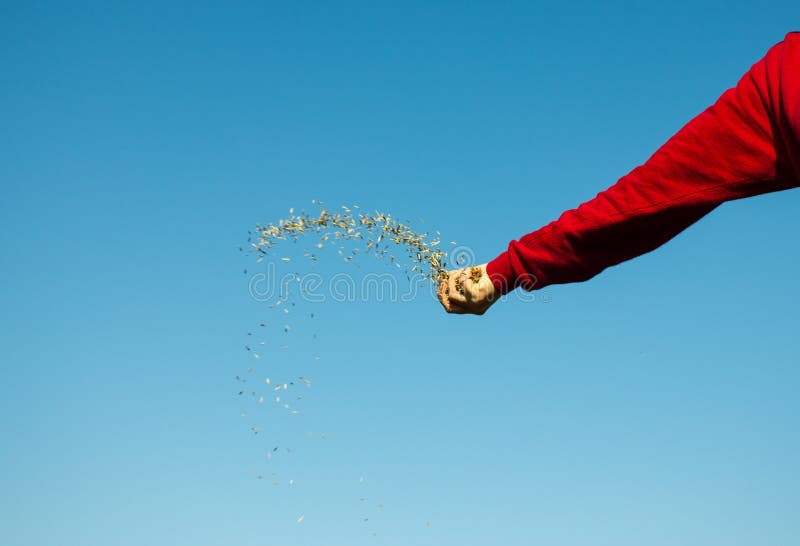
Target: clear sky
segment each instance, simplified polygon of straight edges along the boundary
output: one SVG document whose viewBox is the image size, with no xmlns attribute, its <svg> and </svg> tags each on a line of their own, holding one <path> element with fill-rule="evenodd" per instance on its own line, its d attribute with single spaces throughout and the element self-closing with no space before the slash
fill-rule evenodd
<svg viewBox="0 0 800 546">
<path fill-rule="evenodd" d="M 676 130 L 711 103 L 774 44 L 800 25 L 800 3 L 688 2 L 186 2 L 3 2 L 0 8 L 0 370 L 0 543 L 17 546 L 98 545 L 562 545 L 623 546 L 796 545 L 800 530 L 800 355 L 798 348 L 800 193 L 794 190 L 725 205 L 663 247 L 582 284 L 550 287 L 533 302 L 504 301 L 483 317 L 447 317 L 427 292 L 410 302 L 299 303 L 291 322 L 290 347 L 279 358 L 268 344 L 262 366 L 279 361 L 285 376 L 304 374 L 313 380 L 301 415 L 267 414 L 235 381 L 253 362 L 246 334 L 273 312 L 248 295 L 248 279 L 259 266 L 238 251 L 253 224 L 277 220 L 315 200 L 388 211 L 472 248 L 480 261 L 490 260 L 514 239 L 586 200 L 641 163 Z M 318 263 L 319 273 L 391 271 L 376 261 L 357 270 L 331 255 Z M 261 381 L 261 367 L 246 377 Z"/>
</svg>

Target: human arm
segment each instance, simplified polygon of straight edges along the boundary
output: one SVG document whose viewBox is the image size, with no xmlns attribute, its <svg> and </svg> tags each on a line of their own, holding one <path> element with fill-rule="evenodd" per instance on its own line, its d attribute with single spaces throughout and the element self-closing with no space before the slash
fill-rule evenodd
<svg viewBox="0 0 800 546">
<path fill-rule="evenodd" d="M 747 72 L 734 88 L 728 90 L 714 104 L 688 123 L 652 155 L 650 159 L 591 200 L 563 214 L 555 221 L 510 243 L 507 250 L 486 265 L 486 271 L 499 295 L 516 288 L 539 289 L 547 285 L 585 281 L 611 266 L 653 250 L 666 242 L 724 202 L 798 186 L 800 170 L 800 33 L 790 33 Z"/>
</svg>

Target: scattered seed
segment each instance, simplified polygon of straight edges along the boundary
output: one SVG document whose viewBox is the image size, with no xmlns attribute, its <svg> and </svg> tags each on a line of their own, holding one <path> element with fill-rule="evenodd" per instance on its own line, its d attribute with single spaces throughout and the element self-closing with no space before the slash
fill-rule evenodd
<svg viewBox="0 0 800 546">
<path fill-rule="evenodd" d="M 272 255 L 272 247 L 286 241 L 297 241 L 305 235 L 316 236 L 317 242 L 305 243 L 309 248 L 303 249 L 303 256 L 313 263 L 318 258 L 309 250 L 313 243 L 315 248 L 322 251 L 328 242 L 345 263 L 357 263 L 362 253 L 395 265 L 411 280 L 413 275 L 438 283 L 447 275 L 448 253 L 443 249 L 440 234 L 418 233 L 410 227 L 408 221 L 400 222 L 390 215 L 376 211 L 372 213 L 362 213 L 358 205 L 343 206 L 337 211 L 326 210 L 322 201 L 312 199 L 312 204 L 319 205 L 319 212 L 312 214 L 302 211 L 296 215 L 294 208 L 289 208 L 289 217 L 274 224 L 257 225 L 248 242 L 250 250 L 258 253 L 257 262 Z M 287 281 L 282 283 L 280 299 L 269 307 L 288 316 L 294 290 Z M 277 395 L 280 390 L 288 390 L 293 381 L 273 386 L 275 404 L 280 404 L 292 414 L 300 414 L 299 410 L 292 408 Z M 475 284 L 483 278 L 480 268 L 471 268 L 468 276 Z M 294 273 L 289 277 L 293 284 L 297 282 L 301 295 L 306 291 L 299 274 Z M 310 389 L 312 381 L 303 375 L 296 378 Z M 456 290 L 465 293 L 461 279 L 456 282 Z M 278 449 L 277 445 L 267 456 L 270 461 Z M 287 335 L 292 328 L 288 323 L 282 328 Z M 293 258 L 282 256 L 278 260 L 289 263 Z M 306 517 L 302 514 L 295 519 L 299 525 Z M 265 396 L 257 396 L 258 404 L 264 404 Z M 253 426 L 251 431 L 257 435 L 260 428 Z M 270 377 L 264 379 L 265 385 L 271 386 Z M 266 328 L 269 323 L 261 322 L 258 327 Z M 260 359 L 260 354 L 252 352 L 254 359 Z M 326 435 L 320 432 L 319 438 L 326 441 Z M 360 476 L 359 483 L 364 485 L 365 477 Z M 289 345 L 281 345 L 280 350 L 287 350 Z M 250 345 L 245 345 L 246 351 L 251 351 Z M 314 361 L 319 361 L 321 356 L 314 356 Z M 294 478 L 287 481 L 293 487 Z M 369 518 L 362 516 L 362 521 L 368 522 Z M 300 401 L 304 397 L 297 395 L 296 400 Z M 267 358 L 269 364 L 276 359 Z M 265 342 L 260 340 L 259 345 L 264 346 Z M 454 240 L 450 245 L 458 245 Z M 384 508 L 380 502 L 377 507 Z M 316 314 L 310 313 L 310 319 Z"/>
<path fill-rule="evenodd" d="M 387 254 L 381 244 L 386 240 L 406 249 L 410 263 L 407 268 L 420 263 L 427 263 L 429 267 L 425 277 L 437 281 L 445 270 L 446 252 L 437 248 L 440 242 L 438 231 L 433 238 L 427 233 L 416 233 L 407 223 L 399 222 L 390 215 L 376 211 L 372 214 L 354 213 L 347 206 L 342 207 L 343 212 L 333 212 L 323 208 L 321 201 L 314 201 L 321 206 L 319 212 L 313 215 L 302 211 L 298 216 L 291 210 L 289 218 L 280 220 L 277 224 L 256 225 L 255 232 L 258 236 L 257 242 L 251 243 L 251 247 L 262 256 L 268 254 L 269 250 L 280 241 L 291 240 L 296 241 L 305 234 L 315 233 L 320 236 L 320 240 L 315 246 L 321 250 L 325 241 L 337 241 L 360 240 L 365 241 L 365 250 L 373 252 L 378 257 L 388 258 L 391 262 L 395 262 L 396 256 Z M 338 245 L 337 253 L 343 254 L 344 246 Z M 282 256 L 281 261 L 289 262 L 290 258 Z M 356 248 L 354 254 L 360 249 Z"/>
</svg>

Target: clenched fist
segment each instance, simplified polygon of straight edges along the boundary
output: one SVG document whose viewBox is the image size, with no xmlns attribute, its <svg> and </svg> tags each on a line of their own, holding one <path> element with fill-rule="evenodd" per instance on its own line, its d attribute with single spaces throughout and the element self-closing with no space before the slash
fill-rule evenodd
<svg viewBox="0 0 800 546">
<path fill-rule="evenodd" d="M 486 272 L 486 263 L 482 265 L 464 268 L 447 272 L 446 277 L 441 278 L 437 294 L 439 299 L 446 311 L 455 314 L 470 314 L 483 315 L 496 300 L 496 290 L 494 286 Z"/>
</svg>

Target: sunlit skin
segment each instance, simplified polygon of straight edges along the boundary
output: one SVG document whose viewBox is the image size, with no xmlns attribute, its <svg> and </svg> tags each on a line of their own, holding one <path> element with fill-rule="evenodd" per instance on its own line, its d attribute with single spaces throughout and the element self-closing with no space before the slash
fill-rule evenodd
<svg viewBox="0 0 800 546">
<path fill-rule="evenodd" d="M 470 314 L 481 315 L 485 313 L 497 299 L 497 294 L 494 286 L 486 272 L 486 263 L 477 266 L 448 271 L 447 278 L 440 281 L 437 293 L 439 300 L 447 312 L 453 314 Z"/>
</svg>

